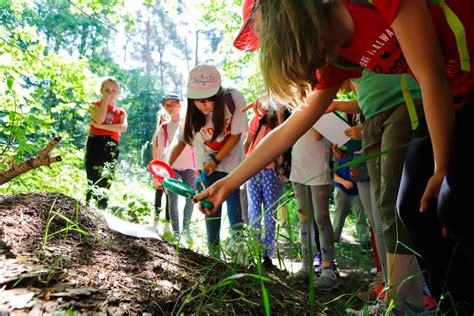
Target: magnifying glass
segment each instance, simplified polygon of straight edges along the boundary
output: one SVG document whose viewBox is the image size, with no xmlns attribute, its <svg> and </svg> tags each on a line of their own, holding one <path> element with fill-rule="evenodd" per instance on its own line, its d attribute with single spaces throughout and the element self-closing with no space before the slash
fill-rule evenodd
<svg viewBox="0 0 474 316">
<path fill-rule="evenodd" d="M 160 180 L 158 181 L 163 181 L 164 178 L 173 178 L 174 176 L 174 170 L 166 163 L 162 161 L 158 160 L 153 160 L 148 164 L 148 169 L 155 179 Z"/>
<path fill-rule="evenodd" d="M 193 189 L 192 187 L 187 184 L 173 178 L 165 178 L 162 182 L 163 187 L 172 192 L 185 197 L 189 199 L 192 199 L 196 193 Z M 199 203 L 203 205 L 204 208 L 209 209 L 213 209 L 214 207 L 212 202 L 205 200 L 200 200 Z"/>
<path fill-rule="evenodd" d="M 153 160 L 149 163 L 148 168 L 153 177 L 160 181 L 161 181 L 163 187 L 172 192 L 185 197 L 189 199 L 192 199 L 196 193 L 191 186 L 186 184 L 181 181 L 174 179 L 174 170 L 166 163 L 162 161 L 158 160 Z M 214 207 L 212 202 L 205 200 L 198 201 L 204 206 L 202 207 L 209 209 L 213 209 Z"/>
</svg>

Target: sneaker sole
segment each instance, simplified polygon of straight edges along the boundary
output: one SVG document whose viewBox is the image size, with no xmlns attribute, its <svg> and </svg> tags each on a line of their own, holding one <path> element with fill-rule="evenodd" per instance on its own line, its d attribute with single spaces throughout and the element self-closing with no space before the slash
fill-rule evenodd
<svg viewBox="0 0 474 316">
<path fill-rule="evenodd" d="M 320 290 L 326 292 L 330 292 L 338 289 L 339 287 L 339 282 L 338 282 L 329 288 L 319 288 L 315 286 L 315 289 Z"/>
</svg>

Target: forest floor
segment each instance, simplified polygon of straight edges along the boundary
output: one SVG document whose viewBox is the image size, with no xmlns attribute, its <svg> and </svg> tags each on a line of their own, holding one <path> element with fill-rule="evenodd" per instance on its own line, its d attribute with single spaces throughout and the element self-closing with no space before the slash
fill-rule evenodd
<svg viewBox="0 0 474 316">
<path fill-rule="evenodd" d="M 233 314 L 246 315 L 265 314 L 265 306 L 269 307 L 272 314 L 310 314 L 311 307 L 315 315 L 343 315 L 346 308 L 360 308 L 364 303 L 355 297 L 354 293 L 366 286 L 372 255 L 362 254 L 357 245 L 347 245 L 344 247 L 358 247 L 337 257 L 340 274 L 340 284 L 337 290 L 330 292 L 315 291 L 315 301 L 311 306 L 308 285 L 291 283 L 288 271 L 276 266 L 259 274 L 257 267 L 249 268 L 211 258 L 184 248 L 180 248 L 159 239 L 130 237 L 109 229 L 97 210 L 79 204 L 75 199 L 56 193 L 30 193 L 14 195 L 0 195 L 0 312 L 8 310 L 11 315 L 71 315 L 75 314 L 92 315 L 118 315 Z M 369 259 L 354 258 L 353 253 L 357 253 Z"/>
</svg>

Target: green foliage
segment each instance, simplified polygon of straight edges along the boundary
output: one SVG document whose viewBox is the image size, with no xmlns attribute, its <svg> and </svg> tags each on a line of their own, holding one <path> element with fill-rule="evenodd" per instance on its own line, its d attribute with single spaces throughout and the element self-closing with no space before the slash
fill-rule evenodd
<svg viewBox="0 0 474 316">
<path fill-rule="evenodd" d="M 113 181 L 111 189 L 109 193 L 110 197 L 109 205 L 113 214 L 128 221 L 137 223 L 146 224 L 150 222 L 154 213 L 153 208 L 154 187 L 151 184 L 151 178 L 146 168 L 133 164 L 128 165 L 122 164 L 121 170 L 117 170 L 117 178 Z M 125 169 L 129 172 L 124 172 Z"/>
<path fill-rule="evenodd" d="M 35 14 L 26 21 L 32 25 L 38 25 L 40 32 L 45 35 L 49 45 L 55 52 L 64 49 L 71 54 L 77 52 L 83 56 L 91 56 L 106 52 L 107 47 L 104 45 L 110 36 L 110 33 L 114 26 L 120 19 L 119 15 L 113 12 L 118 12 L 123 3 L 117 0 L 105 1 L 98 0 L 90 1 L 43 0 L 36 0 L 34 6 Z"/>
<path fill-rule="evenodd" d="M 241 0 L 235 0 L 231 1 L 225 0 L 216 0 L 210 1 L 200 0 L 201 4 L 196 6 L 201 8 L 204 21 L 212 25 L 219 25 L 223 33 L 223 39 L 219 44 L 218 55 L 223 57 L 224 61 L 220 69 L 232 86 L 240 90 L 244 95 L 248 103 L 252 102 L 258 95 L 262 94 L 263 90 L 262 82 L 258 68 L 257 53 L 248 53 L 242 52 L 233 47 L 233 41 L 240 28 L 242 22 L 241 15 Z M 221 14 L 224 10 L 227 14 Z"/>
<path fill-rule="evenodd" d="M 87 61 L 76 59 L 64 53 L 44 55 L 44 45 L 32 28 L 9 30 L 0 27 L 0 53 L 2 57 L 0 65 L 0 90 L 5 92 L 0 95 L 0 102 L 3 106 L 0 112 L 0 119 L 3 123 L 0 127 L 0 134 L 2 141 L 0 145 L 0 152 L 16 161 L 20 161 L 47 143 L 52 134 L 62 136 L 64 142 L 75 142 L 78 146 L 82 141 L 78 135 L 84 135 L 85 131 L 84 121 L 87 105 L 83 101 L 88 98 L 93 76 L 88 69 Z"/>
<path fill-rule="evenodd" d="M 133 161 L 142 166 L 146 166 L 151 159 L 151 146 L 146 145 L 150 142 L 155 131 L 156 123 L 156 114 L 161 107 L 160 99 L 164 95 L 163 91 L 157 87 L 156 79 L 154 77 L 144 76 L 137 72 L 133 72 L 129 74 L 131 79 L 129 86 L 130 91 L 134 91 L 134 93 L 129 95 L 122 100 L 122 106 L 127 110 L 129 129 L 122 136 L 121 146 L 127 161 Z M 145 146 L 145 152 L 141 151 L 143 146 Z"/>
<path fill-rule="evenodd" d="M 138 195 L 132 194 L 124 194 L 122 197 L 122 206 L 112 208 L 112 213 L 117 216 L 130 222 L 135 223 L 145 223 L 150 217 L 152 213 L 152 207 L 150 203 L 145 199 Z"/>
</svg>

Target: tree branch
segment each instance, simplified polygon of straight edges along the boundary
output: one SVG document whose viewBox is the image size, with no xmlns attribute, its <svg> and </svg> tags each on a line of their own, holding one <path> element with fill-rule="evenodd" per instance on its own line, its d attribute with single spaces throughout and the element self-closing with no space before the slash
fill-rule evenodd
<svg viewBox="0 0 474 316">
<path fill-rule="evenodd" d="M 49 166 L 53 163 L 58 162 L 62 160 L 60 156 L 50 157 L 52 151 L 60 141 L 60 137 L 54 136 L 49 142 L 46 146 L 39 150 L 37 156 L 31 158 L 19 164 L 15 163 L 7 170 L 0 170 L 0 185 L 1 185 L 20 175 L 29 171 L 37 168 L 41 166 Z"/>
</svg>

